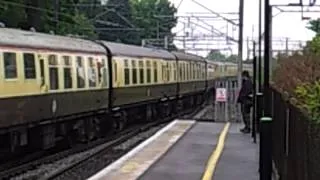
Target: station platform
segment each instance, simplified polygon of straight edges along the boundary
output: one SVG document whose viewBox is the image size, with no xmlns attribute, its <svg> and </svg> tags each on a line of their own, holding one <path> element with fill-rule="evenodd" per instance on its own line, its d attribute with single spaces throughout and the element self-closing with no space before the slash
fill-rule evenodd
<svg viewBox="0 0 320 180">
<path fill-rule="evenodd" d="M 225 123 L 199 122 L 192 120 L 175 120 L 124 156 L 88 179 L 91 180 L 163 180 L 196 180 L 200 179 L 207 180 L 211 179 L 220 180 L 258 180 L 259 176 L 258 172 L 259 146 L 252 142 L 250 134 L 243 134 L 238 130 L 243 126 L 237 123 Z"/>
</svg>

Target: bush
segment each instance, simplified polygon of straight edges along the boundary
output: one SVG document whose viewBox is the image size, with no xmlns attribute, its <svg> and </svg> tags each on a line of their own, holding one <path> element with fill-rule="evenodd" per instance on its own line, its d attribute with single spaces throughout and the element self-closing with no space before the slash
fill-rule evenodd
<svg viewBox="0 0 320 180">
<path fill-rule="evenodd" d="M 284 56 L 279 57 L 278 61 L 278 65 L 274 72 L 273 83 L 275 88 L 282 92 L 288 92 L 290 97 L 297 99 L 297 105 L 304 110 L 311 116 L 313 120 L 320 123 L 320 56 L 316 54 L 316 49 L 313 49 L 311 53 L 298 54 L 298 53 L 288 57 Z"/>
<path fill-rule="evenodd" d="M 306 83 L 299 86 L 295 89 L 295 93 L 297 97 L 298 101 L 298 107 L 299 107 L 306 110 L 307 112 L 315 122 L 320 123 L 320 81 L 316 81 L 313 83 Z"/>
</svg>

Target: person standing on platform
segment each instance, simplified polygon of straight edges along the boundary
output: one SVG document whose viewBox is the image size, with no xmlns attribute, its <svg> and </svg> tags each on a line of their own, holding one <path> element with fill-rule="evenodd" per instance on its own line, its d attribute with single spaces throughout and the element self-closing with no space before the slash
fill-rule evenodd
<svg viewBox="0 0 320 180">
<path fill-rule="evenodd" d="M 252 97 L 248 96 L 252 94 L 253 90 L 253 84 L 248 71 L 243 71 L 242 74 L 242 86 L 239 93 L 237 101 L 241 105 L 241 109 L 242 117 L 245 127 L 243 129 L 239 130 L 244 133 L 250 133 L 250 117 L 251 107 L 253 106 Z"/>
</svg>

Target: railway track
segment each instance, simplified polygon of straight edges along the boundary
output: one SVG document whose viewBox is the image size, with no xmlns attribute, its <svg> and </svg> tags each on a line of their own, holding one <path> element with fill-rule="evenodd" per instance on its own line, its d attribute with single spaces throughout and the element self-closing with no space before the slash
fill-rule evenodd
<svg viewBox="0 0 320 180">
<path fill-rule="evenodd" d="M 120 152 L 114 152 L 110 154 L 112 152 L 112 148 L 123 143 L 129 139 L 136 136 L 140 133 L 144 132 L 151 128 L 163 125 L 180 116 L 191 116 L 201 110 L 201 106 L 200 106 L 194 110 L 189 110 L 179 115 L 174 115 L 163 120 L 154 122 L 151 122 L 147 124 L 135 125 L 123 131 L 117 135 L 113 137 L 109 138 L 101 139 L 87 145 L 81 146 L 61 152 L 39 159 L 18 166 L 13 168 L 8 169 L 4 171 L 0 172 L 0 179 L 8 179 L 12 178 L 17 179 L 65 179 L 64 176 L 85 164 L 92 159 L 97 158 L 104 155 L 109 153 L 111 162 L 116 159 L 124 153 L 124 151 Z M 80 154 L 79 157 L 66 164 L 62 167 L 53 168 L 57 170 L 55 170 L 48 172 L 30 175 L 28 177 L 18 176 L 25 173 L 36 169 L 40 169 L 43 165 L 47 164 L 51 164 L 60 160 L 68 157 L 75 154 Z"/>
</svg>

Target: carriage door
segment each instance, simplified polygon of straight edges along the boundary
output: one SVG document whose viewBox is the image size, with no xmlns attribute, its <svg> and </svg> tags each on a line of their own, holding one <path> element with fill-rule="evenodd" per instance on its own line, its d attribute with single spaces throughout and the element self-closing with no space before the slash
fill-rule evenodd
<svg viewBox="0 0 320 180">
<path fill-rule="evenodd" d="M 39 59 L 39 63 L 40 75 L 40 84 L 41 92 L 47 92 L 48 89 L 47 82 L 45 67 L 45 61 L 43 56 L 39 55 L 38 54 Z"/>
</svg>

